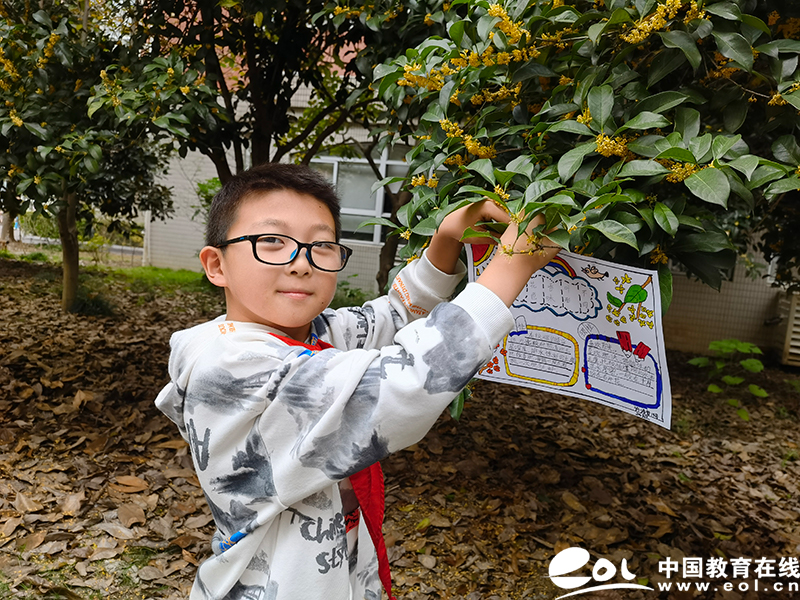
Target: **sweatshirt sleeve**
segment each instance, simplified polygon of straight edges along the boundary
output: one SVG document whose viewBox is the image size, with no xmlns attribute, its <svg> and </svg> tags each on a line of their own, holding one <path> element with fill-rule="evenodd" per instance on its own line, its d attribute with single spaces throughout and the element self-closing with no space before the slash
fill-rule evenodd
<svg viewBox="0 0 800 600">
<path fill-rule="evenodd" d="M 395 278 L 388 294 L 366 303 L 359 307 L 349 307 L 337 310 L 327 310 L 314 321 L 315 332 L 319 338 L 341 349 L 371 349 L 390 344 L 396 332 L 415 319 L 426 317 L 436 305 L 449 299 L 466 273 L 466 267 L 459 261 L 455 274 L 443 273 L 429 261 L 425 250 L 421 258 L 412 262 L 401 270 Z"/>
<path fill-rule="evenodd" d="M 514 322 L 507 308 L 491 291 L 473 282 L 452 303 L 439 303 L 427 317 L 416 320 L 397 331 L 392 344 L 379 349 L 323 350 L 310 355 L 304 348 L 269 346 L 270 358 L 250 346 L 231 345 L 217 356 L 215 368 L 199 365 L 186 394 L 187 425 L 199 476 L 210 503 L 233 515 L 236 507 L 253 507 L 259 500 L 287 507 L 421 439 L 446 407 L 487 360 L 496 344 L 511 330 Z M 232 530 L 238 530 L 244 523 L 231 523 Z"/>
</svg>

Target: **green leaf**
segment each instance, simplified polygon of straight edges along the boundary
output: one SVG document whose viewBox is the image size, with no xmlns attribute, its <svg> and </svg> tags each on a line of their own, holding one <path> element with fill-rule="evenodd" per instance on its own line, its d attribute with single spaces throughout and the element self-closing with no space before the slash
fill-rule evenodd
<svg viewBox="0 0 800 600">
<path fill-rule="evenodd" d="M 562 155 L 558 163 L 558 171 L 560 179 L 565 183 L 577 172 L 586 156 L 592 153 L 596 150 L 596 143 L 593 141 L 576 147 Z"/>
<path fill-rule="evenodd" d="M 737 414 L 740 418 L 746 422 L 750 422 L 750 416 L 746 408 L 739 408 L 741 409 L 737 410 Z"/>
<path fill-rule="evenodd" d="M 689 98 L 687 94 L 674 91 L 667 91 L 649 96 L 645 99 L 637 103 L 633 114 L 649 111 L 650 112 L 661 113 L 670 109 L 684 102 Z"/>
<path fill-rule="evenodd" d="M 616 221 L 609 220 L 605 220 L 589 225 L 587 227 L 597 230 L 610 240 L 614 242 L 627 244 L 638 251 L 638 244 L 635 234 L 627 227 Z"/>
<path fill-rule="evenodd" d="M 547 133 L 566 132 L 581 135 L 593 135 L 593 132 L 585 124 L 572 120 L 566 120 L 564 121 L 560 121 L 554 124 L 547 129 Z"/>
<path fill-rule="evenodd" d="M 386 218 L 380 217 L 374 217 L 361 222 L 356 229 L 360 229 L 363 227 L 374 225 L 379 225 L 388 227 L 393 228 L 397 228 L 397 224 Z"/>
<path fill-rule="evenodd" d="M 793 135 L 784 135 L 779 138 L 773 143 L 771 148 L 774 156 L 777 160 L 795 165 L 800 164 L 800 146 Z"/>
<path fill-rule="evenodd" d="M 718 385 L 714 384 L 709 384 L 707 391 L 714 393 L 721 393 L 723 390 Z"/>
<path fill-rule="evenodd" d="M 709 203 L 720 205 L 727 208 L 727 203 L 730 192 L 730 184 L 724 173 L 717 169 L 711 168 L 707 168 L 693 174 L 684 180 L 686 187 L 696 196 Z"/>
<path fill-rule="evenodd" d="M 657 155 L 655 158 L 662 159 L 667 159 L 696 164 L 697 162 L 696 158 L 689 150 L 678 147 L 673 147 L 665 150 Z"/>
<path fill-rule="evenodd" d="M 674 131 L 681 134 L 682 140 L 689 140 L 696 137 L 699 133 L 700 127 L 700 113 L 696 109 L 685 107 L 678 107 L 675 112 L 675 118 Z"/>
<path fill-rule="evenodd" d="M 44 128 L 39 125 L 35 123 L 25 122 L 24 127 L 39 138 L 43 140 L 47 140 L 48 136 L 47 132 Z"/>
<path fill-rule="evenodd" d="M 753 373 L 757 373 L 763 371 L 764 367 L 763 363 L 759 360 L 754 358 L 740 360 L 739 364 L 746 370 Z"/>
<path fill-rule="evenodd" d="M 609 303 L 618 308 L 623 306 L 623 302 L 618 297 L 614 296 L 609 292 L 607 292 L 607 298 L 609 302 Z"/>
<path fill-rule="evenodd" d="M 515 84 L 522 81 L 536 77 L 551 77 L 556 76 L 556 73 L 544 65 L 535 61 L 532 61 L 527 63 L 515 71 L 511 81 Z"/>
<path fill-rule="evenodd" d="M 533 182 L 526 188 L 525 197 L 525 202 L 527 203 L 534 202 L 544 195 L 556 189 L 563 188 L 563 184 L 555 180 L 539 180 Z"/>
<path fill-rule="evenodd" d="M 686 362 L 694 366 L 703 367 L 709 366 L 710 362 L 709 358 L 704 356 L 698 356 Z"/>
<path fill-rule="evenodd" d="M 707 133 L 702 136 L 692 138 L 688 140 L 689 149 L 696 158 L 698 162 L 707 162 L 708 160 L 706 156 L 710 153 L 713 140 L 713 136 Z"/>
<path fill-rule="evenodd" d="M 395 176 L 387 177 L 373 184 L 371 188 L 371 193 L 375 193 L 379 189 L 387 185 L 400 182 L 405 181 L 406 177 Z"/>
<path fill-rule="evenodd" d="M 722 135 L 714 137 L 712 144 L 712 152 L 715 159 L 718 160 L 722 159 L 733 146 L 741 139 L 741 135 L 732 136 L 730 137 Z"/>
<path fill-rule="evenodd" d="M 635 304 L 639 304 L 645 302 L 648 297 L 648 292 L 639 285 L 635 284 L 629 287 L 627 291 L 624 299 L 625 303 Z"/>
<path fill-rule="evenodd" d="M 648 73 L 647 86 L 649 88 L 680 67 L 687 61 L 686 57 L 679 49 L 668 49 L 661 50 L 652 62 Z"/>
<path fill-rule="evenodd" d="M 738 399 L 734 399 L 732 398 L 727 400 L 727 404 L 735 408 L 736 408 L 740 407 L 740 403 Z"/>
<path fill-rule="evenodd" d="M 780 180 L 773 183 L 767 188 L 766 193 L 772 195 L 800 190 L 800 177 L 792 176 L 785 179 Z"/>
<path fill-rule="evenodd" d="M 769 396 L 767 391 L 761 387 L 755 384 L 751 384 L 747 387 L 750 393 L 760 398 L 764 398 Z"/>
<path fill-rule="evenodd" d="M 448 31 L 449 36 L 458 46 L 462 46 L 462 39 L 464 35 L 466 22 L 465 20 L 457 20 L 450 25 Z"/>
<path fill-rule="evenodd" d="M 727 32 L 719 31 L 715 29 L 712 33 L 717 43 L 717 48 L 722 55 L 739 64 L 748 71 L 752 70 L 754 59 L 751 45 L 747 41 L 741 34 L 734 32 Z"/>
<path fill-rule="evenodd" d="M 451 403 L 449 406 L 449 411 L 452 418 L 459 420 L 464 408 L 465 401 L 471 397 L 471 391 L 469 387 L 465 387 Z"/>
<path fill-rule="evenodd" d="M 493 165 L 490 159 L 480 159 L 470 163 L 467 167 L 469 170 L 478 173 L 492 185 L 496 184 Z"/>
<path fill-rule="evenodd" d="M 667 312 L 671 304 L 673 296 L 673 276 L 671 271 L 667 265 L 661 264 L 658 268 L 658 275 L 661 304 L 661 312 L 662 316 Z"/>
<path fill-rule="evenodd" d="M 738 377 L 726 375 L 721 378 L 723 382 L 730 386 L 735 386 L 740 384 L 746 380 L 742 377 Z"/>
<path fill-rule="evenodd" d="M 694 69 L 697 69 L 701 62 L 701 55 L 695 41 L 689 33 L 681 30 L 672 30 L 674 31 L 659 32 L 660 37 L 666 47 L 680 49 L 684 54 Z"/>
<path fill-rule="evenodd" d="M 618 174 L 619 177 L 644 176 L 651 176 L 665 174 L 671 172 L 666 167 L 652 160 L 633 160 L 624 165 Z"/>
<path fill-rule="evenodd" d="M 737 21 L 741 19 L 742 15 L 740 8 L 735 4 L 731 2 L 719 2 L 715 3 L 704 5 L 703 9 L 707 12 L 721 17 L 725 19 Z"/>
<path fill-rule="evenodd" d="M 611 119 L 612 112 L 614 105 L 614 95 L 613 90 L 610 85 L 606 85 L 599 87 L 595 87 L 590 90 L 588 94 L 587 102 L 589 110 L 592 116 L 593 123 L 596 122 L 600 131 L 604 130 L 605 126 Z"/>
<path fill-rule="evenodd" d="M 670 125 L 670 121 L 665 116 L 649 111 L 645 111 L 638 114 L 618 128 L 614 135 L 616 135 L 626 129 L 635 129 L 639 130 L 664 127 Z"/>
<path fill-rule="evenodd" d="M 659 200 L 654 207 L 654 217 L 658 225 L 666 232 L 670 235 L 674 236 L 680 224 L 678 218 L 672 210 Z"/>
<path fill-rule="evenodd" d="M 753 173 L 756 169 L 758 167 L 759 161 L 758 157 L 750 154 L 741 156 L 726 164 L 744 174 L 747 179 L 751 178 Z"/>
</svg>

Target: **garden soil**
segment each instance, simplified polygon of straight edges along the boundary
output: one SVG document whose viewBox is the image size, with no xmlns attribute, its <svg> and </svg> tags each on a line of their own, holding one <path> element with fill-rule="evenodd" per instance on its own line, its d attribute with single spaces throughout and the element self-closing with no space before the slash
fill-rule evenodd
<svg viewBox="0 0 800 600">
<path fill-rule="evenodd" d="M 800 394 L 789 383 L 800 375 L 774 365 L 748 378 L 769 392 L 763 400 L 736 388 L 717 395 L 708 392 L 708 374 L 686 363 L 690 356 L 669 353 L 674 406 L 672 431 L 588 401 L 480 381 L 459 422 L 444 414 L 423 441 L 385 460 L 387 515 L 384 529 L 398 599 L 554 599 L 575 590 L 558 587 L 547 577 L 551 559 L 562 550 L 575 546 L 589 551 L 590 564 L 575 574 L 596 577 L 579 592 L 611 576 L 655 591 L 620 589 L 582 593 L 580 598 L 728 598 L 736 600 L 800 597 L 800 593 L 762 591 L 778 577 L 780 560 L 800 556 L 800 474 L 798 416 Z M 186 446 L 171 423 L 154 408 L 153 399 L 166 382 L 169 334 L 220 314 L 220 301 L 206 294 L 159 294 L 107 278 L 100 293 L 113 312 L 109 317 L 61 314 L 58 267 L 0 258 L 0 598 L 186 599 L 198 563 L 208 556 L 212 519 L 194 474 Z M 684 558 L 729 561 L 725 577 L 684 578 L 663 568 L 667 558 L 684 568 Z M 669 581 L 710 581 L 709 591 L 657 591 Z M 732 577 L 732 562 L 744 558 L 752 561 L 748 576 Z M 750 418 L 746 422 L 728 400 L 736 398 Z M 766 559 L 767 571 L 753 572 L 757 559 Z M 787 570 L 782 581 L 800 581 Z"/>
</svg>

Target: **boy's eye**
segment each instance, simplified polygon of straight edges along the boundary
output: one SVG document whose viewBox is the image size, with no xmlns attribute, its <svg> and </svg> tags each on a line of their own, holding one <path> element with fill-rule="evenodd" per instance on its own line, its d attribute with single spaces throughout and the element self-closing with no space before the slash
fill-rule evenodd
<svg viewBox="0 0 800 600">
<path fill-rule="evenodd" d="M 285 244 L 285 241 L 281 238 L 273 236 L 263 236 L 258 239 L 258 244 L 265 246 L 279 246 Z"/>
<path fill-rule="evenodd" d="M 317 242 L 313 245 L 320 251 L 325 252 L 336 252 L 337 245 L 335 243 L 323 242 Z"/>
</svg>

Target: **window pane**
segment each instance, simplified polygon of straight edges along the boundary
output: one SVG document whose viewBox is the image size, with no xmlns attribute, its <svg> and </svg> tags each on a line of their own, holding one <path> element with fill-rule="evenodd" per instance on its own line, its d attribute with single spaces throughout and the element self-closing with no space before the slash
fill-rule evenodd
<svg viewBox="0 0 800 600">
<path fill-rule="evenodd" d="M 342 162 L 339 165 L 337 191 L 342 201 L 343 207 L 374 211 L 375 203 L 375 196 L 371 194 L 371 187 L 377 180 L 373 171 L 368 165 L 354 163 Z"/>
<path fill-rule="evenodd" d="M 357 215 L 349 215 L 341 214 L 342 230 L 342 237 L 346 239 L 354 239 L 372 242 L 374 226 L 366 226 L 360 229 L 356 233 L 355 231 L 361 223 L 368 219 L 369 217 Z"/>
</svg>

